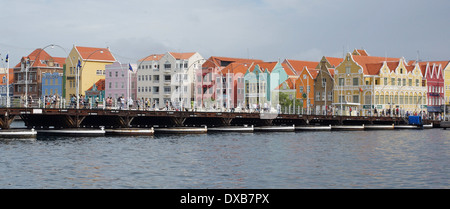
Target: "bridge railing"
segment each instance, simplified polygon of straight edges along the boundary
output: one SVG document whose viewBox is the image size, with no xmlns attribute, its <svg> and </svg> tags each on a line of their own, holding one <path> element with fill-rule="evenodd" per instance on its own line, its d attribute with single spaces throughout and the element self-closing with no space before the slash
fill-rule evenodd
<svg viewBox="0 0 450 209">
<path fill-rule="evenodd" d="M 168 106 L 161 108 L 157 108 L 153 106 L 149 106 L 143 105 L 139 102 L 135 102 L 131 105 L 113 100 L 107 105 L 105 100 L 97 101 L 90 99 L 80 99 L 80 109 L 95 109 L 118 110 L 128 110 L 151 111 L 179 111 L 181 110 L 174 107 Z M 26 101 L 17 98 L 11 99 L 10 108 L 40 108 L 47 109 L 45 108 L 60 109 L 75 109 L 77 105 L 76 105 L 75 101 L 67 100 L 62 97 L 51 99 L 30 99 Z M 231 109 L 223 108 L 211 108 L 182 109 L 184 111 L 207 112 L 223 112 L 246 113 L 267 113 L 286 114 L 307 115 L 306 109 L 298 107 L 297 108 L 291 107 L 283 107 L 278 109 L 272 108 L 229 108 Z M 360 112 L 354 111 L 351 116 L 364 116 L 387 117 L 400 117 L 407 118 L 410 114 L 406 114 L 406 111 L 401 111 L 397 114 L 383 114 L 379 112 L 375 114 L 365 115 Z M 445 117 L 439 114 L 431 114 L 425 113 L 421 115 L 423 119 L 436 120 L 444 120 Z M 339 111 L 335 111 L 331 110 L 326 113 L 319 113 L 312 109 L 310 115 L 318 115 L 339 116 Z M 5 109 L 6 105 L 6 100 L 2 100 L 0 107 Z M 348 117 L 349 113 L 346 114 Z"/>
</svg>

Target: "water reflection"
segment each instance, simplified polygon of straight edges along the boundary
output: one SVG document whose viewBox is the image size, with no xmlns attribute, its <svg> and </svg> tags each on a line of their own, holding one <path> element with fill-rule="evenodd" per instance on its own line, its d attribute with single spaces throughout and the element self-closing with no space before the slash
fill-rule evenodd
<svg viewBox="0 0 450 209">
<path fill-rule="evenodd" d="M 215 133 L 196 135 L 156 135 L 152 137 L 54 137 L 38 138 L 34 141 L 8 141 L 0 140 L 0 188 L 449 188 L 449 161 L 450 157 L 449 136 L 445 130 L 426 130 L 327 132 L 262 133 Z"/>
</svg>

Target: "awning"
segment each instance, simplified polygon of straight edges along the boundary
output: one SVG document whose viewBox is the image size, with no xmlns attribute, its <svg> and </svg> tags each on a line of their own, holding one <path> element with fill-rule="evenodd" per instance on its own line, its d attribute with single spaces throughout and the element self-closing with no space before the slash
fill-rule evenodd
<svg viewBox="0 0 450 209">
<path fill-rule="evenodd" d="M 442 112 L 441 107 L 439 106 L 428 106 L 427 109 L 428 112 Z"/>
</svg>

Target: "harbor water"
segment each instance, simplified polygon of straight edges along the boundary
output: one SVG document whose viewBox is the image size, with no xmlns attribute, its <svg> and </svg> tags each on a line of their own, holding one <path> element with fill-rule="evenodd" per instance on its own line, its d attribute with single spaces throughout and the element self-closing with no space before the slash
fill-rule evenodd
<svg viewBox="0 0 450 209">
<path fill-rule="evenodd" d="M 213 133 L 194 135 L 163 135 L 128 137 L 44 137 L 38 136 L 36 140 L 20 139 L 0 139 L 0 188 L 15 189 L 31 188 L 46 189 L 61 188 L 76 189 L 111 188 L 126 189 L 250 189 L 313 189 L 405 188 L 450 189 L 450 130 L 434 129 L 421 130 L 335 131 L 313 132 L 298 132 Z"/>
</svg>

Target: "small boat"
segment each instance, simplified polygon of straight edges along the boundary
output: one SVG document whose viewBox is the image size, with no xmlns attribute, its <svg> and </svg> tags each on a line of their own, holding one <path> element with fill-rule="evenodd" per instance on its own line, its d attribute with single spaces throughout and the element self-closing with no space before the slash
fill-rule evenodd
<svg viewBox="0 0 450 209">
<path fill-rule="evenodd" d="M 105 131 L 103 127 L 98 129 L 78 128 L 58 129 L 41 129 L 37 130 L 37 133 L 40 135 L 52 135 L 75 136 L 103 136 L 105 135 Z"/>
<path fill-rule="evenodd" d="M 327 126 L 297 126 L 296 125 L 295 130 L 300 131 L 330 131 L 331 129 L 331 125 Z"/>
<path fill-rule="evenodd" d="M 433 127 L 433 123 L 429 124 L 424 124 L 423 127 L 425 129 L 432 129 Z"/>
<path fill-rule="evenodd" d="M 394 129 L 394 124 L 390 125 L 365 125 L 364 128 L 366 130 L 390 130 Z"/>
<path fill-rule="evenodd" d="M 340 125 L 338 126 L 331 126 L 331 130 L 336 131 L 353 131 L 364 130 L 364 125 L 359 126 L 355 125 Z"/>
<path fill-rule="evenodd" d="M 177 127 L 159 128 L 155 128 L 154 130 L 156 134 L 203 134 L 207 133 L 207 126 L 206 126 L 202 128 L 196 127 Z"/>
<path fill-rule="evenodd" d="M 208 131 L 219 132 L 252 132 L 254 131 L 254 127 L 253 125 L 251 126 L 243 125 L 245 126 L 232 126 L 220 127 L 208 128 Z"/>
<path fill-rule="evenodd" d="M 5 130 L 0 130 L 0 138 L 35 138 L 37 134 L 37 131 L 34 129 L 29 130 L 27 129 L 3 129 Z"/>
<path fill-rule="evenodd" d="M 254 127 L 255 132 L 256 131 L 273 132 L 291 132 L 295 131 L 295 125 L 291 126 L 268 126 Z"/>
<path fill-rule="evenodd" d="M 140 136 L 144 135 L 149 136 L 154 135 L 154 129 L 153 127 L 151 128 L 128 128 L 110 129 L 106 129 L 105 131 L 107 135 L 111 135 L 132 136 Z"/>
</svg>

